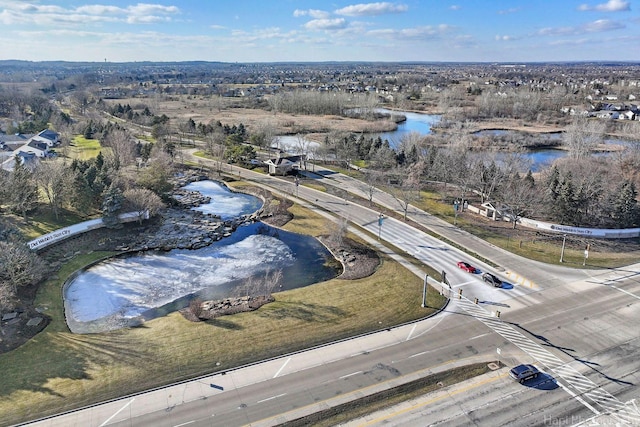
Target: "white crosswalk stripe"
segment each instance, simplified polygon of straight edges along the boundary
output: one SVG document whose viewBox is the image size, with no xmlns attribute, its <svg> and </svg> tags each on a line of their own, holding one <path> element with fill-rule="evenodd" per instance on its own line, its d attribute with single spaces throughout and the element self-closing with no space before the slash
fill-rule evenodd
<svg viewBox="0 0 640 427">
<path fill-rule="evenodd" d="M 541 345 L 518 331 L 512 326 L 503 322 L 482 307 L 463 297 L 456 299 L 456 305 L 469 314 L 473 316 L 500 335 L 511 342 L 553 372 L 564 381 L 581 396 L 587 398 L 593 402 L 606 413 L 614 415 L 625 423 L 633 425 L 640 425 L 640 411 L 625 404 L 575 369 L 567 364 Z M 582 402 L 582 399 L 577 399 Z"/>
</svg>

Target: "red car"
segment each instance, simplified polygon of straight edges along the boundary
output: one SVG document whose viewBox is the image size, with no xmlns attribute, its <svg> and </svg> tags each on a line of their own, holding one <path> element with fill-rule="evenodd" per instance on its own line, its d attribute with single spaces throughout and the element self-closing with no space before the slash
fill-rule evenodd
<svg viewBox="0 0 640 427">
<path fill-rule="evenodd" d="M 476 273 L 476 268 L 466 262 L 462 261 L 461 261 L 457 263 L 457 266 L 463 270 L 469 273 Z"/>
</svg>

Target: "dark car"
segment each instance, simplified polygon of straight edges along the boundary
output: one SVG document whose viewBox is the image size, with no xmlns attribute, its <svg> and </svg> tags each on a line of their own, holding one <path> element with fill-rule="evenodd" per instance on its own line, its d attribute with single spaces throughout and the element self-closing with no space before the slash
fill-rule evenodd
<svg viewBox="0 0 640 427">
<path fill-rule="evenodd" d="M 482 278 L 484 281 L 490 284 L 495 287 L 502 287 L 502 282 L 499 278 L 494 275 L 490 273 L 486 272 L 487 273 L 483 273 Z"/>
<path fill-rule="evenodd" d="M 532 378 L 537 378 L 540 372 L 534 365 L 528 364 L 523 364 L 515 367 L 510 370 L 510 376 L 514 379 L 522 383 Z"/>
<path fill-rule="evenodd" d="M 463 270 L 468 272 L 470 273 L 474 273 L 476 272 L 476 268 L 466 262 L 462 261 L 461 261 L 457 263 L 457 266 Z"/>
</svg>

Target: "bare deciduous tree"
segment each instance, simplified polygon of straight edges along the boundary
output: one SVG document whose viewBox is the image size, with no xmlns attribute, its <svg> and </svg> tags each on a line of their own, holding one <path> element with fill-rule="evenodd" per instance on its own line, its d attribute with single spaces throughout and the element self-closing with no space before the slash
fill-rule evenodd
<svg viewBox="0 0 640 427">
<path fill-rule="evenodd" d="M 413 165 L 406 167 L 398 167 L 389 173 L 391 187 L 390 191 L 395 200 L 397 201 L 403 212 L 403 217 L 406 222 L 409 207 L 411 203 L 420 200 L 420 182 L 422 169 Z"/>
<path fill-rule="evenodd" d="M 143 188 L 132 188 L 124 191 L 123 195 L 125 199 L 125 210 L 132 210 L 138 213 L 138 221 L 141 223 L 143 219 L 145 219 L 147 215 L 151 217 L 158 213 L 164 206 L 164 204 L 159 196 L 150 190 Z"/>
<path fill-rule="evenodd" d="M 341 247 L 347 232 L 348 226 L 348 222 L 346 218 L 341 218 L 335 223 L 330 223 L 328 231 L 328 235 L 327 240 L 337 247 Z"/>
<path fill-rule="evenodd" d="M 601 120 L 591 120 L 582 116 L 576 116 L 571 124 L 565 130 L 563 137 L 563 142 L 569 151 L 569 156 L 575 159 L 580 158 L 588 157 L 597 146 L 603 142 L 606 129 L 606 123 Z"/>
<path fill-rule="evenodd" d="M 279 286 L 280 286 L 283 278 L 283 273 L 281 269 L 273 270 L 267 269 L 262 276 L 253 275 L 244 280 L 243 284 L 236 288 L 234 293 L 239 296 L 262 296 L 271 297 L 273 291 Z"/>
<path fill-rule="evenodd" d="M 4 286 L 8 286 L 14 296 L 17 292 L 19 287 L 34 284 L 42 279 L 45 270 L 45 266 L 41 259 L 34 253 L 30 251 L 24 243 L 19 241 L 0 241 L 0 285 Z"/>
<path fill-rule="evenodd" d="M 108 132 L 102 143 L 107 147 L 111 147 L 111 153 L 107 152 L 104 154 L 108 162 L 116 169 L 134 164 L 136 159 L 136 145 L 134 140 L 130 134 L 126 130 L 120 129 L 115 129 Z"/>
<path fill-rule="evenodd" d="M 277 136 L 276 130 L 276 126 L 269 121 L 258 123 L 255 127 L 251 132 L 250 140 L 252 144 L 256 144 L 259 148 L 270 149 L 274 144 L 275 140 Z"/>
<path fill-rule="evenodd" d="M 39 163 L 35 171 L 34 176 L 42 193 L 46 196 L 54 216 L 58 218 L 60 210 L 71 197 L 72 193 L 72 187 L 73 175 L 70 169 L 63 161 L 51 160 L 47 160 Z"/>
<path fill-rule="evenodd" d="M 501 190 L 498 199 L 504 204 L 505 213 L 511 217 L 513 227 L 515 230 L 518 220 L 524 216 L 532 212 L 536 204 L 539 200 L 535 186 L 527 177 L 521 178 L 519 175 L 515 174 L 510 177 Z"/>
<path fill-rule="evenodd" d="M 379 172 L 372 170 L 366 169 L 368 170 L 364 170 L 363 179 L 360 188 L 366 196 L 370 206 L 373 204 L 373 197 L 376 191 L 378 191 L 376 185 L 379 184 L 381 175 Z"/>
</svg>

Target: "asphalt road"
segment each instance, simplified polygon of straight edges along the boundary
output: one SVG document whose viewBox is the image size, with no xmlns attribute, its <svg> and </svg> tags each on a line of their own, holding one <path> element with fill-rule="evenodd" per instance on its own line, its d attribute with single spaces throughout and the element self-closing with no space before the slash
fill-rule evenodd
<svg viewBox="0 0 640 427">
<path fill-rule="evenodd" d="M 401 221 L 386 218 L 380 228 L 376 211 L 289 181 L 243 171 L 239 174 L 297 198 L 316 210 L 341 216 L 369 232 L 372 245 L 387 241 L 438 270 L 446 270 L 450 285 L 434 284 L 451 295 L 451 302 L 440 315 L 412 324 L 318 348 L 111 402 L 35 423 L 44 426 L 104 426 L 108 425 L 197 426 L 274 425 L 433 372 L 468 363 L 498 359 L 510 366 L 532 362 L 546 374 L 522 386 L 509 379 L 504 369 L 456 386 L 443 388 L 441 397 L 430 393 L 422 403 L 412 402 L 366 418 L 353 425 L 424 425 L 428 424 L 493 426 L 500 425 L 571 425 L 596 419 L 640 425 L 640 414 L 634 404 L 638 397 L 640 335 L 636 329 L 640 313 L 640 266 L 602 271 L 581 271 L 531 262 L 498 249 L 424 213 L 411 208 L 410 217 L 498 265 L 497 270 Z M 508 281 L 503 289 L 492 288 L 475 275 L 458 270 L 455 265 L 461 258 Z M 356 193 L 360 191 L 348 177 L 327 172 L 322 179 Z M 373 200 L 391 207 L 398 207 L 382 193 L 376 193 Z M 415 274 L 425 275 L 413 267 Z"/>
</svg>

